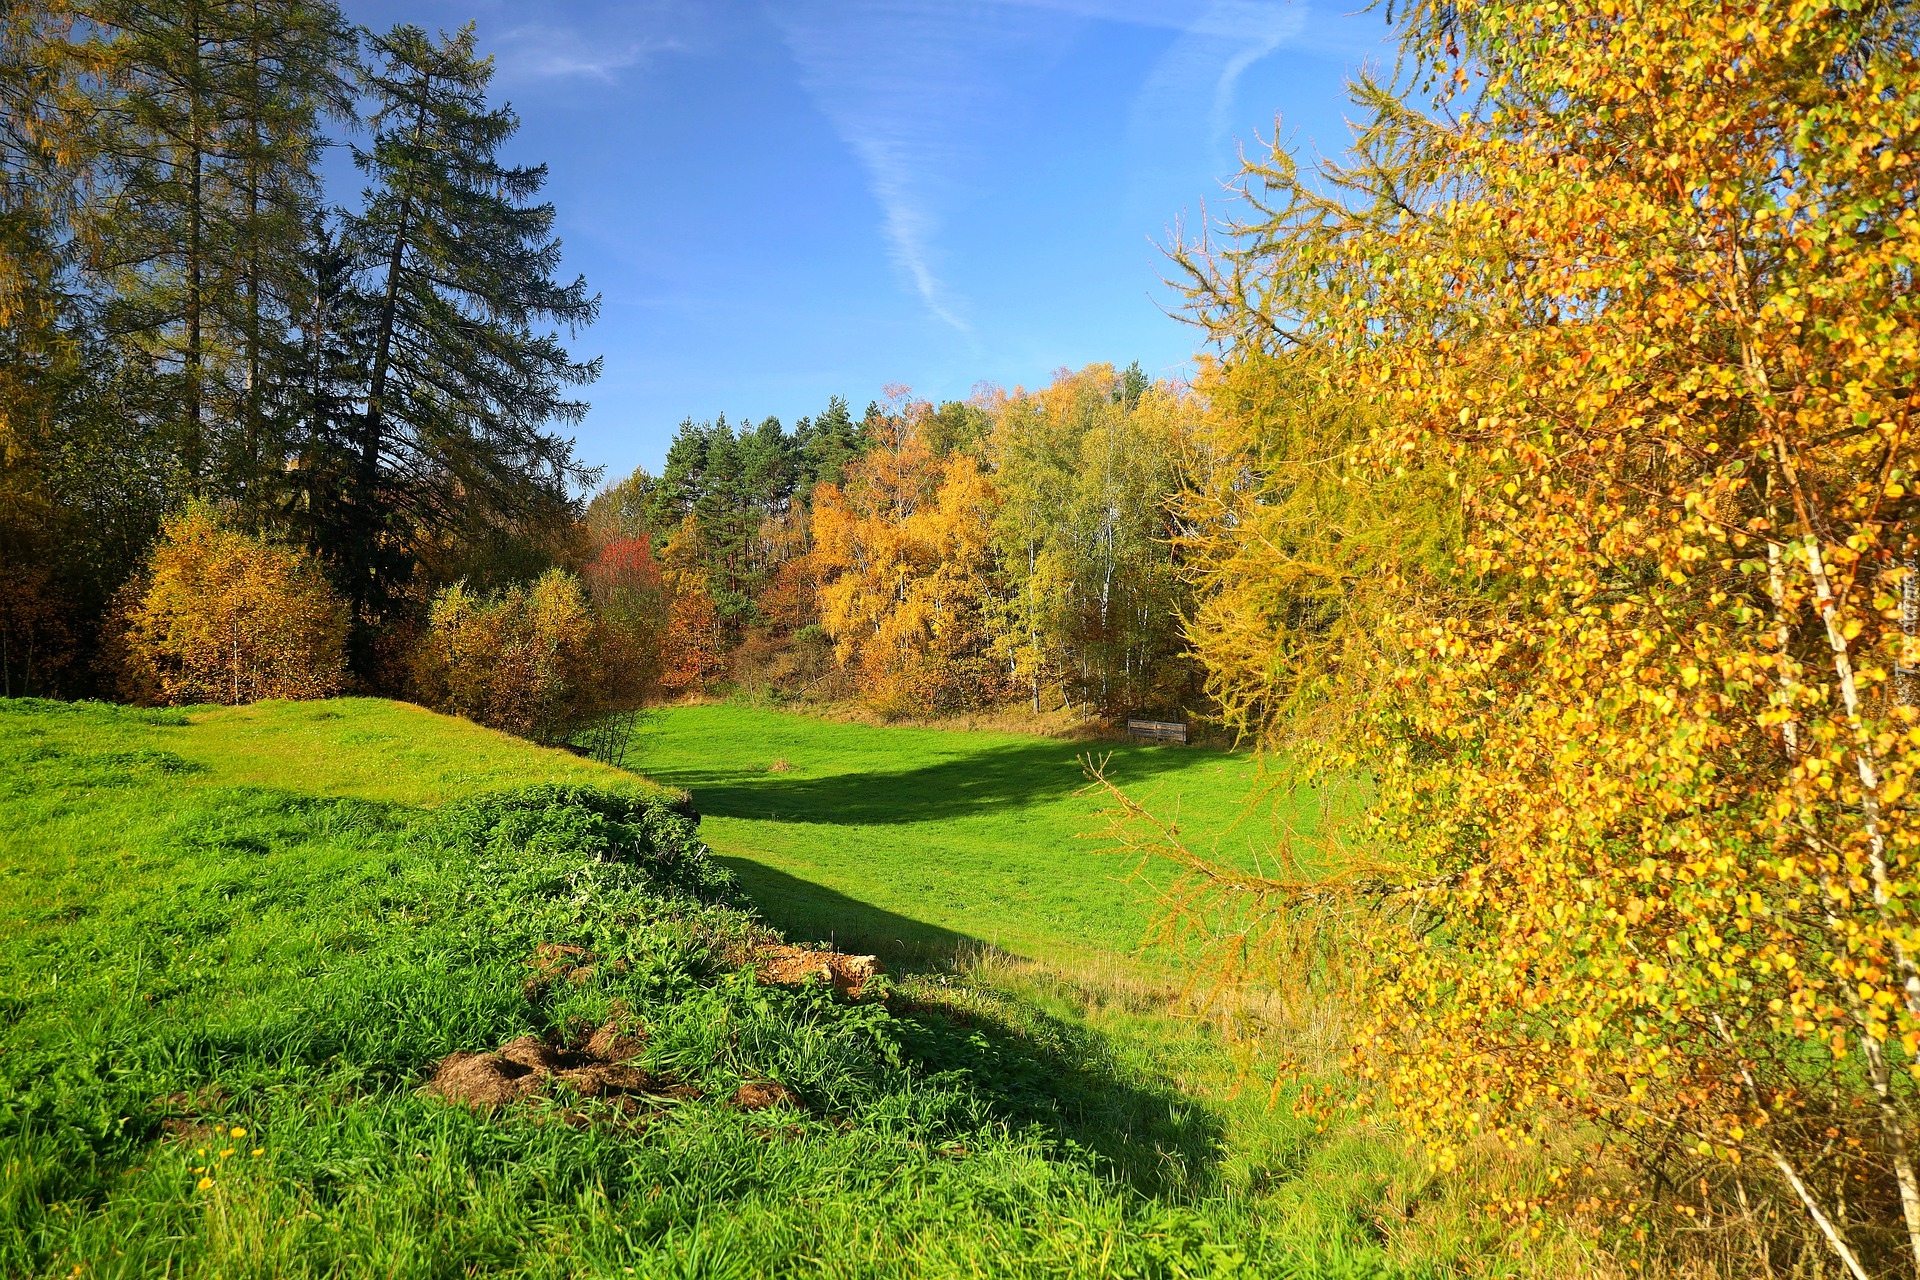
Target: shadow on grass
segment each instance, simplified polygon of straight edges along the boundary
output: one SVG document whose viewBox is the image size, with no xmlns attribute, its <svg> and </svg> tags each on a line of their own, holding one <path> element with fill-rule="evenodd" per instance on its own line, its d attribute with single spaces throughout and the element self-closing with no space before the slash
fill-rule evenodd
<svg viewBox="0 0 1920 1280">
<path fill-rule="evenodd" d="M 843 952 L 877 955 L 888 969 L 897 972 L 950 971 L 973 958 L 999 949 L 979 938 L 902 916 L 748 859 L 715 854 L 715 858 L 737 876 L 743 890 L 767 922 L 795 941 L 827 942 Z"/>
<path fill-rule="evenodd" d="M 814 779 L 767 773 L 757 766 L 728 769 L 676 769 L 639 765 L 649 778 L 689 790 L 700 813 L 730 818 L 844 825 L 902 824 L 944 820 L 992 810 L 1023 808 L 1064 797 L 1085 784 L 1078 758 L 1092 749 L 1088 745 L 1043 740 L 1000 746 L 908 770 L 834 774 Z M 1114 750 L 1108 772 L 1117 782 L 1136 785 L 1191 763 L 1191 757 L 1179 748 L 1119 748 Z"/>
<path fill-rule="evenodd" d="M 1139 1193 L 1157 1199 L 1189 1199 L 1214 1190 L 1227 1134 L 1222 1120 L 1200 1102 L 1119 1062 L 1101 1034 L 1012 1000 L 962 1007 L 897 999 L 892 1006 L 901 1019 L 903 1044 L 909 1055 L 931 1070 L 963 1073 L 997 1117 L 1015 1131 L 1037 1127 L 1057 1144 L 1090 1154 L 1103 1173 Z"/>
<path fill-rule="evenodd" d="M 1108 1175 L 1146 1196 L 1163 1199 L 1195 1196 L 1211 1190 L 1224 1145 L 1225 1128 L 1213 1113 L 1171 1086 L 1162 1086 L 1119 1064 L 1102 1035 L 1016 1000 L 990 997 L 985 1003 L 950 1003 L 936 994 L 926 1000 L 898 994 L 889 1005 L 901 1018 L 905 1051 L 929 1070 L 962 1073 L 997 1118 L 1016 1131 L 1038 1126 L 1053 1141 L 1089 1153 Z M 894 974 L 950 973 L 987 952 L 1008 955 L 984 940 L 899 915 L 746 859 L 722 857 L 767 921 L 792 939 L 830 942 L 842 951 L 875 954 Z"/>
</svg>

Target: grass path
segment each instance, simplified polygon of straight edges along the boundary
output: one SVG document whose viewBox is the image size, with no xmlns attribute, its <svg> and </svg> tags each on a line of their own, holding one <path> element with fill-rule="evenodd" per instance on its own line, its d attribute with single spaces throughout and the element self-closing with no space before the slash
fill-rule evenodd
<svg viewBox="0 0 1920 1280">
<path fill-rule="evenodd" d="M 1224 848 L 1244 847 L 1246 832 L 1234 825 L 1257 769 L 1247 756 L 1212 749 L 1070 741 L 995 733 L 865 726 L 724 704 L 666 708 L 642 735 L 630 764 L 653 779 L 690 790 L 703 817 L 703 836 L 729 863 L 774 922 L 791 932 L 901 959 L 946 958 L 984 944 L 1063 967 L 1140 963 L 1138 949 L 1153 920 L 1153 885 L 1136 876 L 1134 862 L 1096 839 L 1098 800 L 1084 793 L 1082 756 L 1108 756 L 1108 775 L 1163 812 L 1175 812 L 1202 844 L 1219 835 Z M 1301 802 L 1296 821 L 1311 821 L 1311 801 Z"/>
</svg>

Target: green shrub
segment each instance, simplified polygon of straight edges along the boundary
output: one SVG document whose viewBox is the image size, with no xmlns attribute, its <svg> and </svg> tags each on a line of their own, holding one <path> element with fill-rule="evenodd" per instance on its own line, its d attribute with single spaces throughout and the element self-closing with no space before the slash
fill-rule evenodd
<svg viewBox="0 0 1920 1280">
<path fill-rule="evenodd" d="M 448 808 L 435 827 L 439 837 L 470 850 L 499 855 L 516 851 L 534 856 L 567 852 L 640 867 L 654 887 L 711 903 L 735 902 L 735 877 L 714 862 L 706 845 L 699 840 L 695 818 L 685 797 L 639 799 L 585 786 L 549 784 L 487 795 Z"/>
</svg>

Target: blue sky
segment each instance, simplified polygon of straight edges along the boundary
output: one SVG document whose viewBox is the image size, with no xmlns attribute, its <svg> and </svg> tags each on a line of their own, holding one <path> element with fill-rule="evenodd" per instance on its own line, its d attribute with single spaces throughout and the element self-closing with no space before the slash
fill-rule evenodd
<svg viewBox="0 0 1920 1280">
<path fill-rule="evenodd" d="M 351 19 L 378 28 L 403 20 L 448 29 L 472 18 L 497 62 L 496 97 L 512 102 L 524 121 L 511 158 L 547 163 L 568 265 L 603 295 L 602 317 L 574 346 L 606 361 L 578 440 L 580 455 L 618 478 L 638 464 L 657 470 L 674 427 L 684 416 L 795 420 L 843 394 L 858 411 L 893 383 L 934 399 L 963 398 L 977 381 L 1036 386 L 1059 367 L 1136 360 L 1156 376 L 1184 372 L 1197 342 L 1193 330 L 1168 315 L 1162 250 L 1177 224 L 1219 207 L 1240 146 L 1280 129 L 1291 144 L 1336 153 L 1346 145 L 1344 80 L 1365 62 L 1391 62 L 1382 12 L 1354 12 L 1364 0 L 656 0 L 519 3 L 514 0 L 345 0 Z"/>
</svg>

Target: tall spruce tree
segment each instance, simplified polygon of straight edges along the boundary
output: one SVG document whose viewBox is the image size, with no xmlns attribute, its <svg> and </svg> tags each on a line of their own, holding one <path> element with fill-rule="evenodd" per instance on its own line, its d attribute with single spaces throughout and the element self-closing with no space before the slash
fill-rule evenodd
<svg viewBox="0 0 1920 1280">
<path fill-rule="evenodd" d="M 351 498 L 369 347 L 370 307 L 359 282 L 364 264 L 353 245 L 324 217 L 315 217 L 297 261 L 299 283 L 292 310 L 292 348 L 288 363 L 292 375 L 274 389 L 277 418 L 294 424 L 285 519 L 309 549 L 330 555 L 337 570 L 339 555 L 353 529 Z"/>
<path fill-rule="evenodd" d="M 291 496 L 283 491 L 284 462 L 302 449 L 297 398 L 289 394 L 308 370 L 297 336 L 301 330 L 299 312 L 310 298 L 303 248 L 312 228 L 323 221 L 318 211 L 316 116 L 351 117 L 356 42 L 334 5 L 281 0 L 237 0 L 234 4 L 235 114 L 228 127 L 238 235 L 230 250 L 238 295 L 231 303 L 240 329 L 236 437 L 228 458 L 229 488 L 262 520 Z"/>
<path fill-rule="evenodd" d="M 374 59 L 361 84 L 373 106 L 371 146 L 354 154 L 370 182 L 361 213 L 349 219 L 348 233 L 370 262 L 369 374 L 349 490 L 352 520 L 339 556 L 362 630 L 378 621 L 401 578 L 420 560 L 519 531 L 538 531 L 574 517 L 573 488 L 593 477 L 549 424 L 578 422 L 587 407 L 564 393 L 597 377 L 599 361 L 576 362 L 547 325 L 565 325 L 571 334 L 594 319 L 599 303 L 580 278 L 564 284 L 553 279 L 561 257 L 552 204 L 530 204 L 544 185 L 546 168 L 506 166 L 497 153 L 519 124 L 511 108 L 487 106 L 492 61 L 476 56 L 473 26 L 436 39 L 405 23 L 367 40 Z"/>
</svg>

